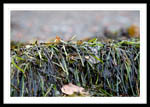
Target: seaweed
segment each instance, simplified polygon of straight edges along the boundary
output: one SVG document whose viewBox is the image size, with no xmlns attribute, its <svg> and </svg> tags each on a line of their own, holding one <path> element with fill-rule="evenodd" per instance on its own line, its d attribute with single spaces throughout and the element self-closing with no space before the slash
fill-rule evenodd
<svg viewBox="0 0 150 107">
<path fill-rule="evenodd" d="M 37 96 L 37 97 L 41 96 L 45 97 L 56 96 L 65 96 L 61 90 L 62 86 L 66 84 L 71 83 L 84 88 L 90 92 L 90 96 L 101 97 L 110 96 L 139 96 L 140 94 L 140 49 L 140 44 L 139 39 L 133 39 L 118 41 L 120 40 L 104 42 L 105 41 L 99 41 L 95 38 L 88 41 L 83 41 L 79 43 L 78 40 L 75 44 L 72 40 L 66 42 L 57 37 L 58 40 L 51 43 L 38 43 L 21 45 L 11 49 L 11 84 L 11 88 L 10 92 L 12 97 L 19 96 L 23 97 L 24 96 Z"/>
</svg>

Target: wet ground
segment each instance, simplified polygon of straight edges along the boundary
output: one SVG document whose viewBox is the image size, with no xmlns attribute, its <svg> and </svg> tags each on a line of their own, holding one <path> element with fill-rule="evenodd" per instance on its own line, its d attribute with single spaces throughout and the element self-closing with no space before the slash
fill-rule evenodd
<svg viewBox="0 0 150 107">
<path fill-rule="evenodd" d="M 77 35 L 77 39 L 82 39 L 87 37 L 98 36 L 103 36 L 103 30 L 106 26 L 109 30 L 113 31 L 130 26 L 130 25 L 135 24 L 139 27 L 140 21 L 140 15 L 139 11 L 12 11 L 11 14 L 11 40 L 19 41 L 23 41 L 23 42 L 27 41 L 31 41 L 37 39 L 41 41 L 47 41 L 51 39 L 56 37 L 56 35 L 60 36 L 62 39 L 66 40 L 70 39 L 73 35 Z"/>
</svg>

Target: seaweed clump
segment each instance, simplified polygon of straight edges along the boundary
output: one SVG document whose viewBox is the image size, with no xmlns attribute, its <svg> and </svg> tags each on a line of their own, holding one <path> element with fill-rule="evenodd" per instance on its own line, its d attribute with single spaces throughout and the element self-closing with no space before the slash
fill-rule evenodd
<svg viewBox="0 0 150 107">
<path fill-rule="evenodd" d="M 60 88 L 65 84 L 72 83 L 83 88 L 89 91 L 90 96 L 139 96 L 140 94 L 140 51 L 140 44 L 139 40 L 135 39 L 131 40 L 115 41 L 101 42 L 95 38 L 88 41 L 78 41 L 75 43 L 71 41 L 66 42 L 61 40 L 51 43 L 39 43 L 30 44 L 11 49 L 11 96 L 64 96 Z"/>
</svg>

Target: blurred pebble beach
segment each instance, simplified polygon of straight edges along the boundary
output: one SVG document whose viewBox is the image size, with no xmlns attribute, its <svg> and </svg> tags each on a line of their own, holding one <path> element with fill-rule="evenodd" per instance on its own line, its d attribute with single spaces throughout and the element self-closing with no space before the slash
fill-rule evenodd
<svg viewBox="0 0 150 107">
<path fill-rule="evenodd" d="M 104 28 L 106 28 L 111 31 L 116 31 L 122 28 L 126 28 L 132 25 L 140 26 L 140 12 L 138 11 L 11 11 L 11 40 L 16 41 L 27 42 L 31 42 L 35 40 L 37 40 L 43 42 L 47 42 L 53 39 L 55 39 L 56 35 L 57 35 L 64 40 L 69 40 L 72 36 L 76 35 L 78 37 L 75 39 L 79 40 L 90 37 L 103 37 L 104 35 Z"/>
</svg>

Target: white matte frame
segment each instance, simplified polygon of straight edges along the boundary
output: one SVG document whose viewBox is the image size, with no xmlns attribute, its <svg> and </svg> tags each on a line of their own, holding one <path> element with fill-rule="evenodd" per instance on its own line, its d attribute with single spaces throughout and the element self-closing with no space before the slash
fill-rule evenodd
<svg viewBox="0 0 150 107">
<path fill-rule="evenodd" d="M 35 104 L 33 103 L 40 104 L 58 104 L 62 103 L 69 104 L 75 103 L 82 104 L 90 103 L 103 104 L 116 104 L 125 103 L 129 104 L 138 103 L 146 103 L 147 101 L 147 85 L 146 87 L 147 81 L 147 65 L 146 61 L 147 55 L 147 49 L 146 51 L 147 45 L 147 41 L 146 43 L 147 35 L 147 9 L 146 11 L 147 5 L 143 3 L 144 4 L 13 4 L 5 3 L 4 6 L 4 72 L 3 70 L 4 76 L 3 74 L 4 80 L 4 103 L 9 104 L 27 104 L 25 103 L 31 104 Z M 10 97 L 10 29 L 11 31 L 10 24 L 10 14 L 12 10 L 39 10 L 37 11 L 52 10 L 114 10 L 139 10 L 140 12 L 140 36 L 141 34 L 140 41 L 140 96 L 138 97 Z"/>
</svg>

